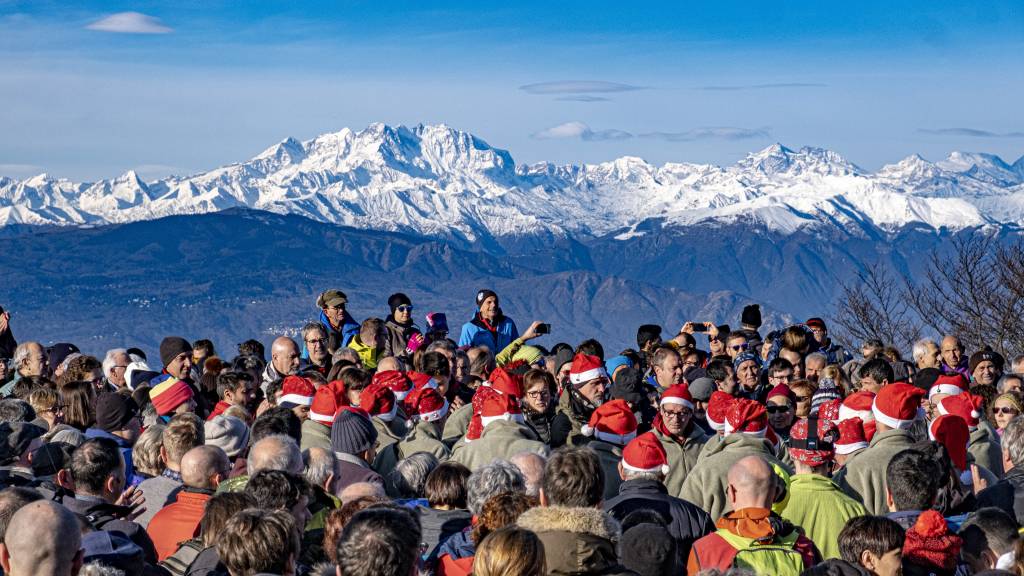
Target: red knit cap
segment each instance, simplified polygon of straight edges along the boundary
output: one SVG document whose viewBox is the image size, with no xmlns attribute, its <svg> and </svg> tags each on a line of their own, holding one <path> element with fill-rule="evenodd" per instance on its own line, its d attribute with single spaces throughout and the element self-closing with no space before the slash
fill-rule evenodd
<svg viewBox="0 0 1024 576">
<path fill-rule="evenodd" d="M 768 399 L 775 397 L 783 397 L 789 400 L 791 404 L 795 405 L 796 402 L 794 393 L 787 384 L 778 384 L 770 390 L 767 396 Z"/>
<path fill-rule="evenodd" d="M 679 405 L 694 409 L 693 399 L 687 384 L 676 384 L 665 390 L 660 401 L 660 405 L 671 404 Z"/>
<path fill-rule="evenodd" d="M 284 407 L 289 408 L 297 406 L 310 406 L 317 389 L 310 380 L 296 375 L 292 375 L 284 378 L 282 385 L 282 394 L 278 401 L 278 405 Z"/>
<path fill-rule="evenodd" d="M 623 468 L 632 472 L 668 474 L 669 470 L 666 450 L 653 432 L 647 432 L 638 436 L 627 444 L 623 450 L 622 463 Z"/>
<path fill-rule="evenodd" d="M 960 537 L 950 532 L 945 520 L 940 513 L 934 510 L 925 510 L 918 518 L 914 526 L 906 532 L 903 550 L 903 559 L 919 566 L 946 571 L 955 569 L 962 542 Z"/>
<path fill-rule="evenodd" d="M 372 416 L 375 416 L 386 422 L 392 421 L 397 413 L 398 403 L 395 398 L 394 392 L 383 382 L 377 381 L 364 388 L 360 394 L 360 398 L 359 407 L 364 410 Z"/>
<path fill-rule="evenodd" d="M 880 422 L 893 429 L 908 430 L 917 418 L 922 398 L 925 394 L 924 390 L 902 382 L 898 382 L 882 387 L 876 396 L 872 408 L 876 421 Z"/>
<path fill-rule="evenodd" d="M 726 415 L 725 432 L 727 436 L 736 433 L 740 433 L 758 437 L 764 437 L 767 429 L 767 413 L 765 407 L 757 401 L 739 398 L 735 400 Z"/>
<path fill-rule="evenodd" d="M 573 359 L 570 369 L 570 381 L 572 385 L 578 387 L 591 380 L 602 377 L 607 378 L 607 373 L 599 358 L 596 356 L 579 353 Z"/>
<path fill-rule="evenodd" d="M 838 422 L 839 438 L 835 443 L 835 453 L 841 455 L 846 455 L 865 448 L 869 445 L 864 428 L 864 422 L 858 417 L 853 417 Z"/>
<path fill-rule="evenodd" d="M 958 395 L 944 398 L 940 401 L 937 407 L 938 412 L 943 415 L 955 415 L 961 417 L 966 423 L 971 430 L 975 430 L 979 426 L 982 409 L 984 401 L 982 397 L 965 392 Z"/>
<path fill-rule="evenodd" d="M 835 451 L 832 443 L 838 438 L 838 430 L 833 422 L 823 419 L 817 419 L 817 427 L 818 449 L 789 447 L 790 456 L 808 466 L 820 466 L 833 460 Z M 809 425 L 810 421 L 806 418 L 801 418 L 791 427 L 790 436 L 792 444 L 799 444 L 808 439 Z"/>
<path fill-rule="evenodd" d="M 314 396 L 310 409 L 309 418 L 317 422 L 331 426 L 340 407 L 348 403 L 344 382 L 340 380 L 335 380 L 319 388 Z"/>
<path fill-rule="evenodd" d="M 401 402 L 413 388 L 412 382 L 401 371 L 386 371 L 374 373 L 371 384 L 381 384 L 388 387 L 394 393 L 395 399 Z"/>
<path fill-rule="evenodd" d="M 449 405 L 436 389 L 430 388 L 421 388 L 413 391 L 407 398 L 408 405 L 410 409 L 409 414 L 412 416 L 421 420 L 431 422 L 440 420 L 448 413 Z"/>
<path fill-rule="evenodd" d="M 967 425 L 962 418 L 956 415 L 942 415 L 935 419 L 929 427 L 929 437 L 933 440 L 938 442 L 944 446 L 958 472 L 967 471 L 967 461 L 968 445 L 970 438 L 970 432 Z"/>
<path fill-rule="evenodd" d="M 585 436 L 593 436 L 597 439 L 622 446 L 626 445 L 636 437 L 638 424 L 636 418 L 627 402 L 622 399 L 615 399 L 603 404 L 593 411 L 588 424 L 581 426 L 581 434 Z"/>
<path fill-rule="evenodd" d="M 523 379 L 521 375 L 509 372 L 498 366 L 490 375 L 488 379 L 484 384 L 504 394 L 520 398 L 524 397 L 524 388 Z"/>
<path fill-rule="evenodd" d="M 187 383 L 168 374 L 165 374 L 151 381 L 150 399 L 158 415 L 162 416 L 171 413 L 182 404 L 189 401 L 193 396 L 192 388 Z"/>
<path fill-rule="evenodd" d="M 711 427 L 718 432 L 723 432 L 726 428 L 726 417 L 735 399 L 735 398 L 726 392 L 715 390 L 710 397 L 706 411 L 706 419 Z"/>
</svg>

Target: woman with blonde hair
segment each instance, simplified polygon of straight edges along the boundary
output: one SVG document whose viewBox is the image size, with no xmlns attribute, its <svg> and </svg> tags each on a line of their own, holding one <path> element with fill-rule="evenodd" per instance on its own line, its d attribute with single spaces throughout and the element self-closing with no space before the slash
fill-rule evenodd
<svg viewBox="0 0 1024 576">
<path fill-rule="evenodd" d="M 1006 392 L 995 397 L 991 405 L 991 419 L 996 428 L 999 435 L 1001 436 L 1006 426 L 1016 417 L 1024 411 L 1024 404 L 1019 393 L 1013 392 Z"/>
<path fill-rule="evenodd" d="M 534 532 L 514 526 L 507 526 L 494 531 L 487 535 L 477 548 L 473 563 L 473 576 L 543 576 L 546 572 L 545 552 L 543 544 Z"/>
</svg>

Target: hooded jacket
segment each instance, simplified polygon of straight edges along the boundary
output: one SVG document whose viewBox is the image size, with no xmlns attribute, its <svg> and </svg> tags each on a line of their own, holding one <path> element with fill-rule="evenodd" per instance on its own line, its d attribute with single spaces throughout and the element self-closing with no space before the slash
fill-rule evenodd
<svg viewBox="0 0 1024 576">
<path fill-rule="evenodd" d="M 792 471 L 776 457 L 768 441 L 764 439 L 739 433 L 724 437 L 717 445 L 707 447 L 708 453 L 691 471 L 684 482 L 680 497 L 695 504 L 708 512 L 712 519 L 720 518 L 729 507 L 728 499 L 726 493 L 728 471 L 738 460 L 751 455 L 759 455 L 774 468 L 781 469 L 791 475 Z"/>
<path fill-rule="evenodd" d="M 507 460 L 512 456 L 520 452 L 533 452 L 546 457 L 549 451 L 547 446 L 539 441 L 529 428 L 522 424 L 507 420 L 496 420 L 485 427 L 479 439 L 470 442 L 462 441 L 457 443 L 449 460 L 465 465 L 471 472 L 497 459 Z"/>
<path fill-rule="evenodd" d="M 597 509 L 553 506 L 534 508 L 523 513 L 517 521 L 517 526 L 534 532 L 544 545 L 548 575 L 625 575 L 634 574 L 617 563 L 616 544 L 621 532 L 618 522 L 609 515 Z"/>
<path fill-rule="evenodd" d="M 710 438 L 702 430 L 691 418 L 690 429 L 681 443 L 655 426 L 652 430 L 665 449 L 670 470 L 664 482 L 669 494 L 676 496 L 681 494 L 684 481 L 696 464 L 701 453 Z"/>
<path fill-rule="evenodd" d="M 363 344 L 357 334 L 348 342 L 347 347 L 356 351 L 365 369 L 370 371 L 376 370 L 379 360 L 387 355 L 382 351 L 375 347 L 371 347 Z"/>
<path fill-rule="evenodd" d="M 333 327 L 327 317 L 325 312 L 321 311 L 319 318 L 320 322 L 324 327 L 328 335 L 328 350 L 333 354 L 337 349 L 347 346 L 350 341 L 358 334 L 360 327 L 347 311 L 344 313 L 341 324 L 337 329 Z"/>
<path fill-rule="evenodd" d="M 717 522 L 718 530 L 700 539 L 693 545 L 687 567 L 689 574 L 712 568 L 724 571 L 733 566 L 750 569 L 760 573 L 768 573 L 774 576 L 797 576 L 821 561 L 821 556 L 814 544 L 794 526 L 765 508 L 745 508 L 728 514 Z M 774 566 L 770 572 L 756 569 L 762 566 Z M 775 558 L 766 558 L 763 554 L 770 554 Z"/>
<path fill-rule="evenodd" d="M 788 491 L 789 495 L 785 509 L 780 513 L 781 517 L 795 525 L 802 527 L 807 535 L 819 548 L 824 559 L 839 558 L 838 536 L 849 519 L 867 514 L 865 508 L 858 502 L 846 495 L 829 479 L 821 475 L 808 473 L 792 475 Z"/>
<path fill-rule="evenodd" d="M 909 433 L 902 430 L 889 430 L 875 434 L 867 448 L 848 461 L 845 466 L 836 473 L 833 480 L 847 495 L 863 504 L 868 513 L 874 515 L 884 515 L 888 510 L 886 502 L 885 479 L 888 464 L 897 453 L 912 447 L 914 442 Z"/>
</svg>

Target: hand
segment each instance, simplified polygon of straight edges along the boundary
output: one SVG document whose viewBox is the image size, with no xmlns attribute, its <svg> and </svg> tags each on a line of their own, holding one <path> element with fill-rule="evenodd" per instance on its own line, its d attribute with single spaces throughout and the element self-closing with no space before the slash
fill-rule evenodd
<svg viewBox="0 0 1024 576">
<path fill-rule="evenodd" d="M 542 335 L 537 333 L 537 328 L 544 322 L 538 321 L 534 321 L 524 333 L 519 338 L 525 342 L 529 340 L 537 338 Z"/>
<path fill-rule="evenodd" d="M 10 315 L 8 311 L 4 311 L 0 316 L 0 335 L 6 332 L 9 326 L 9 321 Z"/>
<path fill-rule="evenodd" d="M 273 405 L 269 403 L 265 398 L 257 408 L 256 413 L 256 417 L 262 414 L 268 410 L 274 407 Z"/>
<path fill-rule="evenodd" d="M 121 495 L 115 503 L 115 505 L 130 508 L 130 513 L 124 519 L 129 521 L 133 521 L 146 511 L 145 505 L 145 498 L 144 493 L 138 491 L 136 486 L 130 486 L 123 491 Z"/>
<path fill-rule="evenodd" d="M 976 495 L 988 487 L 987 481 L 981 476 L 979 468 L 976 464 L 971 464 L 971 472 L 974 494 Z"/>
<path fill-rule="evenodd" d="M 408 339 L 405 351 L 406 355 L 411 357 L 425 342 L 424 336 L 418 332 L 414 332 Z"/>
<path fill-rule="evenodd" d="M 691 322 L 686 322 L 680 330 L 680 334 L 681 333 L 693 334 L 693 323 Z"/>
<path fill-rule="evenodd" d="M 454 399 L 451 402 L 450 410 L 453 412 L 458 409 L 465 405 L 465 403 L 461 396 L 456 395 Z"/>
<path fill-rule="evenodd" d="M 712 322 L 705 322 L 704 325 L 706 327 L 706 331 L 710 339 L 718 338 L 719 334 L 719 331 L 716 325 Z"/>
</svg>

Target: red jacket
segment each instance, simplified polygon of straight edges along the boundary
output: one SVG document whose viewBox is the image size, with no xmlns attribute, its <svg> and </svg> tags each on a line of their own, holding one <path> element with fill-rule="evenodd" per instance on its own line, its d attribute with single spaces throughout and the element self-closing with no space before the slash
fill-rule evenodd
<svg viewBox="0 0 1024 576">
<path fill-rule="evenodd" d="M 179 544 L 192 538 L 198 534 L 200 521 L 204 513 L 206 503 L 212 495 L 182 490 L 177 494 L 177 501 L 166 506 L 157 513 L 148 524 L 147 531 L 155 546 L 159 561 L 163 561 L 178 549 Z"/>
</svg>

